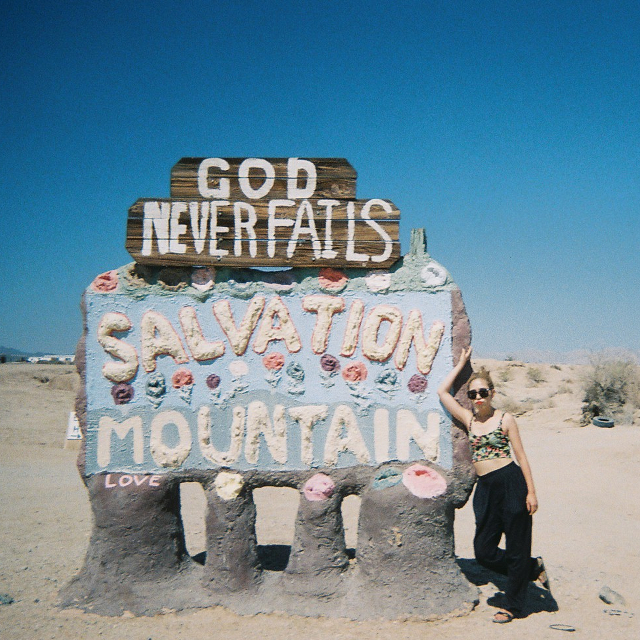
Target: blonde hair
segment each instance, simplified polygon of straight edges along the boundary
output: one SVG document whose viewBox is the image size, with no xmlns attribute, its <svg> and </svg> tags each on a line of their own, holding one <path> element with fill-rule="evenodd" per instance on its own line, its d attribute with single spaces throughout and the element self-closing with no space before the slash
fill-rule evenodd
<svg viewBox="0 0 640 640">
<path fill-rule="evenodd" d="M 483 367 L 478 371 L 473 373 L 468 380 L 468 384 L 471 384 L 474 380 L 479 379 L 484 380 L 492 391 L 495 387 L 490 375 L 489 371 Z"/>
</svg>

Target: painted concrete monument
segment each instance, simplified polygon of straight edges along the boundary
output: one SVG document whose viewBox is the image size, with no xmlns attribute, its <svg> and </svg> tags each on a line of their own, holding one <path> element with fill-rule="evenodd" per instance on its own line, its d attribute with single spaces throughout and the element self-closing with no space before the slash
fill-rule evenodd
<svg viewBox="0 0 640 640">
<path fill-rule="evenodd" d="M 453 511 L 467 502 L 474 480 L 466 436 L 440 404 L 435 389 L 471 338 L 461 293 L 446 270 L 427 255 L 423 230 L 413 230 L 410 253 L 399 258 L 397 209 L 386 200 L 355 201 L 355 174 L 346 161 L 285 159 L 240 159 L 188 159 L 173 167 L 171 200 L 138 202 L 131 208 L 127 245 L 136 262 L 97 276 L 83 297 L 85 325 L 76 360 L 84 383 L 76 407 L 84 438 L 78 466 L 89 493 L 95 520 L 84 569 L 62 593 L 63 604 L 114 616 L 128 610 L 138 614 L 221 604 L 243 613 L 276 611 L 355 618 L 433 617 L 469 611 L 478 596 L 454 562 Z M 293 487 L 301 494 L 294 539 L 284 571 L 262 567 L 256 536 L 253 490 L 265 486 Z M 184 482 L 200 482 L 207 495 L 207 550 L 203 565 L 187 554 L 180 512 L 179 486 Z M 345 544 L 341 507 L 344 497 L 361 496 L 357 550 L 351 560 Z M 269 271 L 246 267 L 248 260 L 292 265 L 287 270 Z M 280 191 L 281 216 L 267 199 Z M 212 167 L 220 172 L 211 183 Z"/>
</svg>

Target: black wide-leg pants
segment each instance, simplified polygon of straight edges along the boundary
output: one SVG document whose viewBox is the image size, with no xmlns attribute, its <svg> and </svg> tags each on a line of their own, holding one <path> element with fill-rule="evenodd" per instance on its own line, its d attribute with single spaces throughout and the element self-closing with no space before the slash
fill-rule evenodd
<svg viewBox="0 0 640 640">
<path fill-rule="evenodd" d="M 532 533 L 532 518 L 527 509 L 526 498 L 528 491 L 524 477 L 518 464 L 513 463 L 478 478 L 473 503 L 476 522 L 476 531 L 474 539 L 474 547 L 476 559 L 481 565 L 507 577 L 505 608 L 515 615 L 521 615 L 524 607 L 529 582 L 535 562 L 531 557 Z M 503 533 L 505 534 L 506 548 L 502 549 L 498 547 Z"/>
</svg>

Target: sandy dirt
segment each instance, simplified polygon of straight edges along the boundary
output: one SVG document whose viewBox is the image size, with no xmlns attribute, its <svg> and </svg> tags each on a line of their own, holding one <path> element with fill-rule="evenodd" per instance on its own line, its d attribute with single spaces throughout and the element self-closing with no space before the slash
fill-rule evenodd
<svg viewBox="0 0 640 640">
<path fill-rule="evenodd" d="M 225 638 L 229 640 L 259 636 L 263 640 L 297 638 L 313 639 L 368 638 L 410 639 L 507 638 L 533 639 L 560 638 L 568 633 L 549 627 L 557 623 L 574 626 L 572 638 L 640 638 L 638 605 L 640 601 L 640 484 L 637 480 L 640 456 L 640 425 L 603 428 L 579 426 L 581 366 L 530 365 L 516 362 L 481 361 L 490 368 L 501 391 L 498 402 L 516 414 L 534 474 L 541 508 L 534 518 L 534 555 L 544 555 L 552 582 L 552 596 L 533 585 L 529 591 L 530 616 L 501 627 L 490 622 L 494 608 L 487 602 L 504 584 L 499 576 L 480 570 L 473 559 L 472 540 L 474 524 L 470 502 L 456 514 L 456 549 L 462 569 L 480 588 L 480 603 L 470 615 L 435 622 L 401 621 L 352 622 L 348 620 L 308 618 L 276 614 L 241 617 L 220 607 L 139 618 L 129 617 L 110 618 L 57 608 L 58 590 L 79 571 L 88 545 L 92 520 L 87 495 L 75 467 L 76 451 L 64 448 L 68 414 L 73 407 L 75 376 L 72 366 L 0 364 L 0 594 L 9 594 L 15 602 L 0 606 L 0 638 L 17 640 L 87 638 L 144 640 Z M 291 544 L 298 495 L 292 490 L 263 489 L 256 492 L 259 544 Z M 199 486 L 184 485 L 182 505 L 188 547 L 192 555 L 204 550 L 204 498 Z M 344 509 L 348 545 L 357 548 L 358 498 L 346 499 Z M 604 586 L 624 596 L 626 605 L 609 606 L 598 598 Z"/>
</svg>

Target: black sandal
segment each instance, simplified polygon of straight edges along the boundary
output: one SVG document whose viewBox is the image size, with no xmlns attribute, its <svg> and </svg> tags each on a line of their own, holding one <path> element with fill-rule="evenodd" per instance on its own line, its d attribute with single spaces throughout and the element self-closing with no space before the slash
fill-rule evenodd
<svg viewBox="0 0 640 640">
<path fill-rule="evenodd" d="M 514 619 L 514 615 L 510 612 L 506 610 L 500 610 L 495 613 L 492 619 L 493 623 L 503 624 L 510 623 Z"/>
</svg>

